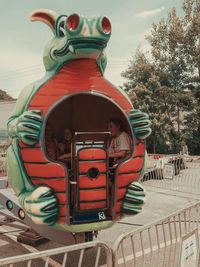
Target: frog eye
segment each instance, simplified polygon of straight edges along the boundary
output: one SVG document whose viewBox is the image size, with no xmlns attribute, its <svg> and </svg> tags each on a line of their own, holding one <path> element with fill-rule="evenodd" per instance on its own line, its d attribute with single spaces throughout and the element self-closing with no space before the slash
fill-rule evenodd
<svg viewBox="0 0 200 267">
<path fill-rule="evenodd" d="M 64 25 L 65 24 L 63 20 L 60 24 L 59 29 L 59 36 L 63 36 L 66 35 L 66 31 Z"/>
<path fill-rule="evenodd" d="M 111 24 L 108 18 L 106 17 L 102 17 L 101 19 L 100 17 L 99 26 L 100 31 L 106 35 L 110 35 L 111 31 Z"/>
<path fill-rule="evenodd" d="M 66 24 L 68 29 L 72 32 L 77 31 L 81 23 L 81 19 L 79 15 L 77 14 L 74 14 L 70 15 L 67 19 Z"/>
<path fill-rule="evenodd" d="M 67 18 L 65 15 L 63 15 L 59 17 L 56 22 L 56 32 L 57 36 L 62 37 L 66 35 L 65 23 Z"/>
</svg>

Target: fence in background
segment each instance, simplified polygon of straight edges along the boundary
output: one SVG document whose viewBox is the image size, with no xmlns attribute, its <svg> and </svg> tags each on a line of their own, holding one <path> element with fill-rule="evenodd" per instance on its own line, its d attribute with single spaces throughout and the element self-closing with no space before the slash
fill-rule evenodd
<svg viewBox="0 0 200 267">
<path fill-rule="evenodd" d="M 7 174 L 6 162 L 6 158 L 5 155 L 1 155 L 0 153 L 0 177 L 6 176 Z"/>
<path fill-rule="evenodd" d="M 195 194 L 198 195 L 200 194 L 200 161 L 188 161 L 183 158 L 177 159 L 171 159 L 169 158 L 167 163 L 169 163 L 173 165 L 173 172 L 174 172 L 172 176 L 166 178 L 164 172 L 164 165 L 163 163 L 163 168 L 159 168 L 151 170 L 147 170 L 147 171 L 144 175 L 141 181 L 142 182 L 147 185 L 167 189 L 178 191 Z"/>
</svg>

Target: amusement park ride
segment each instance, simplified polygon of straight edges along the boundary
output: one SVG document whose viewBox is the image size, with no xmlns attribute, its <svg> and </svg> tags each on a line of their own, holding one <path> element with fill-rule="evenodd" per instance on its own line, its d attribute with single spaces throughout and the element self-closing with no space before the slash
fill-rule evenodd
<svg viewBox="0 0 200 267">
<path fill-rule="evenodd" d="M 6 208 L 20 221 L 27 225 L 46 238 L 68 244 L 83 242 L 88 234 L 92 235 L 98 231 L 112 226 L 118 220 L 127 214 L 135 215 L 140 212 L 145 198 L 145 191 L 137 181 L 143 173 L 145 166 L 145 139 L 151 133 L 150 124 L 147 114 L 134 109 L 131 102 L 126 94 L 106 80 L 103 75 L 107 62 L 104 50 L 111 35 L 111 23 L 107 17 L 88 18 L 73 14 L 69 16 L 59 15 L 49 10 L 37 10 L 31 14 L 31 21 L 40 21 L 48 25 L 53 33 L 53 38 L 48 43 L 44 51 L 44 62 L 46 73 L 44 78 L 26 87 L 22 92 L 17 102 L 13 116 L 8 120 L 8 132 L 12 142 L 7 154 L 8 172 L 8 181 L 13 193 L 8 197 L 6 189 L 1 191 L 0 202 Z M 131 154 L 117 163 L 114 167 L 109 165 L 108 149 L 110 137 L 108 129 L 108 120 L 113 117 L 118 118 L 123 122 L 127 133 L 132 137 L 133 143 Z M 50 158 L 46 148 L 47 128 L 50 124 L 54 133 L 57 137 L 66 125 L 74 131 L 70 164 Z"/>
</svg>

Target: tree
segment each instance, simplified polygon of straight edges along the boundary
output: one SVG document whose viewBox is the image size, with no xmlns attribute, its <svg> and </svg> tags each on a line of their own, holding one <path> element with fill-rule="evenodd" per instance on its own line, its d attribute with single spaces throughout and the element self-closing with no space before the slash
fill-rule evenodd
<svg viewBox="0 0 200 267">
<path fill-rule="evenodd" d="M 200 0 L 185 0 L 183 4 L 183 9 L 185 13 L 185 16 L 183 17 L 184 37 L 184 46 L 183 46 L 185 58 L 187 63 L 188 68 L 193 76 L 197 76 L 200 77 Z"/>
<path fill-rule="evenodd" d="M 183 17 L 178 17 L 175 8 L 173 8 L 166 19 L 162 19 L 159 23 L 153 24 L 151 33 L 147 38 L 151 47 L 150 51 L 151 57 L 147 58 L 145 53 L 137 52 L 135 58 L 131 59 L 128 69 L 121 74 L 128 80 L 124 85 L 124 88 L 129 94 L 134 101 L 134 105 L 144 111 L 150 114 L 150 117 L 153 123 L 153 130 L 152 135 L 149 140 L 151 151 L 155 151 L 155 147 L 157 143 L 158 152 L 162 153 L 168 149 L 168 152 L 180 152 L 179 147 L 180 141 L 184 138 L 189 141 L 190 133 L 196 138 L 199 132 L 198 128 L 200 117 L 200 112 L 199 108 L 200 100 L 197 96 L 200 90 L 199 82 L 200 64 L 200 9 L 199 0 L 184 0 L 183 9 L 185 13 Z M 171 148 L 167 145 L 171 144 Z"/>
<path fill-rule="evenodd" d="M 183 9 L 185 13 L 183 20 L 184 29 L 185 35 L 185 41 L 184 45 L 183 50 L 189 71 L 186 79 L 185 80 L 185 87 L 191 90 L 193 98 L 192 109 L 185 117 L 185 126 L 183 131 L 185 139 L 189 147 L 190 153 L 195 154 L 200 154 L 200 0 L 185 0 L 183 4 Z"/>
<path fill-rule="evenodd" d="M 151 35 L 146 38 L 150 42 L 151 48 L 152 57 L 157 69 L 160 73 L 160 81 L 162 85 L 167 87 L 170 92 L 173 96 L 169 104 L 170 106 L 170 111 L 172 114 L 174 119 L 173 122 L 177 124 L 177 131 L 180 140 L 181 138 L 181 118 L 180 113 L 186 111 L 190 111 L 191 102 L 191 98 L 189 98 L 189 93 L 184 92 L 185 86 L 185 77 L 187 77 L 188 71 L 188 65 L 185 59 L 184 46 L 185 48 L 185 32 L 182 18 L 177 17 L 176 10 L 174 7 L 169 14 L 166 20 L 162 19 L 158 24 L 153 24 L 153 28 L 151 32 Z"/>
<path fill-rule="evenodd" d="M 166 87 L 161 85 L 160 80 L 159 73 L 156 69 L 156 66 L 148 60 L 144 53 L 137 51 L 135 58 L 131 61 L 128 69 L 121 74 L 129 81 L 124 84 L 124 89 L 128 92 L 131 99 L 133 103 L 134 107 L 148 113 L 152 122 L 152 133 L 147 142 L 148 147 L 148 151 L 154 152 L 167 153 L 169 146 L 170 145 L 166 142 L 170 140 L 170 135 L 175 132 L 174 130 L 174 126 L 171 120 L 171 115 L 169 112 L 167 103 L 169 102 L 168 98 L 172 96 L 167 92 Z"/>
</svg>

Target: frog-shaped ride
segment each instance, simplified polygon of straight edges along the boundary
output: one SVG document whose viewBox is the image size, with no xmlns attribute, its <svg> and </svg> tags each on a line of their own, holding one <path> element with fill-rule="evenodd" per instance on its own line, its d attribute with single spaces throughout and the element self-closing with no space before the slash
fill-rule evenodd
<svg viewBox="0 0 200 267">
<path fill-rule="evenodd" d="M 36 10 L 31 16 L 31 21 L 42 21 L 50 27 L 53 33 L 53 38 L 47 45 L 44 51 L 44 63 L 46 70 L 46 74 L 44 78 L 30 85 L 23 90 L 17 102 L 14 114 L 8 121 L 8 131 L 12 141 L 7 154 L 9 183 L 17 195 L 20 204 L 25 214 L 37 225 L 41 225 L 66 232 L 79 233 L 99 230 L 109 227 L 125 213 L 136 214 L 140 211 L 145 197 L 144 189 L 137 181 L 144 169 L 145 153 L 145 138 L 151 133 L 149 120 L 146 114 L 134 109 L 128 97 L 122 90 L 115 87 L 102 76 L 104 72 L 107 62 L 104 50 L 111 35 L 111 23 L 107 17 L 87 18 L 74 14 L 69 16 L 63 15 L 58 16 L 55 12 L 48 10 Z M 130 156 L 119 163 L 115 169 L 114 178 L 110 179 L 107 149 L 108 134 L 107 130 L 108 120 L 112 117 L 119 117 L 123 122 L 127 131 L 131 134 L 134 144 Z M 66 123 L 74 130 L 76 139 L 72 143 L 73 150 L 70 167 L 62 162 L 51 159 L 47 153 L 46 144 L 46 133 L 47 125 L 51 124 L 55 133 L 59 134 Z"/>
</svg>

